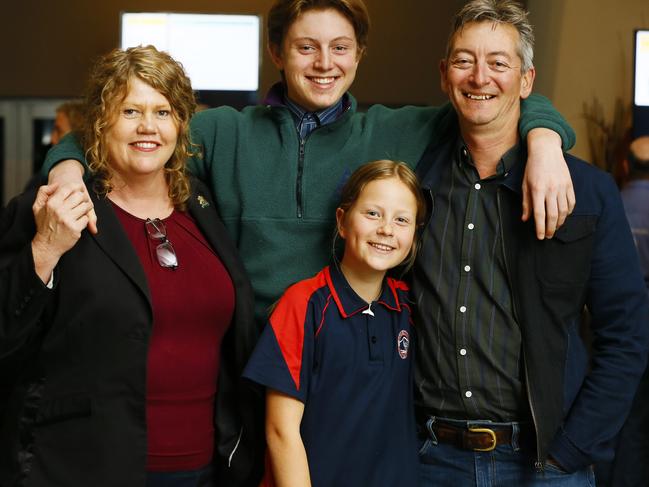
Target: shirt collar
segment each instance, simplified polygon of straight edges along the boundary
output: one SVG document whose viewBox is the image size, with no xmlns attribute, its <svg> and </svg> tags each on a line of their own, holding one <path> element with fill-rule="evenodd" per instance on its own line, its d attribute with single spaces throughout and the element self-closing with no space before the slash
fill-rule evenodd
<svg viewBox="0 0 649 487">
<path fill-rule="evenodd" d="M 337 265 L 330 265 L 325 270 L 325 275 L 327 284 L 340 313 L 344 318 L 348 318 L 356 314 L 366 310 L 370 307 L 351 287 Z M 397 293 L 397 289 L 402 289 L 407 290 L 404 284 L 389 277 L 384 279 L 381 295 L 375 302 L 389 309 L 396 311 L 401 311 L 401 304 Z"/>
<path fill-rule="evenodd" d="M 503 156 L 507 169 L 504 175 L 503 185 L 520 195 L 522 194 L 522 185 L 525 167 L 528 155 L 525 145 L 519 142 Z"/>
<path fill-rule="evenodd" d="M 276 107 L 285 107 L 290 108 L 287 102 L 291 102 L 286 95 L 286 88 L 284 82 L 277 82 L 271 87 L 262 103 L 269 106 Z M 336 114 L 336 118 L 349 109 L 352 105 L 351 96 L 346 92 L 337 103 L 323 110 L 323 111 L 327 111 L 334 107 L 340 107 L 340 112 Z M 292 102 L 297 107 L 305 113 L 307 113 L 302 108 Z M 325 124 L 330 122 L 320 122 Z M 322 112 L 315 112 L 318 114 Z"/>
<path fill-rule="evenodd" d="M 522 152 L 521 147 L 521 143 L 519 141 L 503 155 L 499 164 L 498 169 L 498 175 L 508 176 L 508 174 L 515 166 L 520 165 Z"/>
<path fill-rule="evenodd" d="M 305 110 L 299 105 L 295 103 L 286 96 L 284 98 L 285 104 L 292 116 L 299 137 L 303 140 L 315 130 L 320 127 L 330 124 L 336 121 L 342 113 L 342 99 L 335 104 L 322 110 L 315 112 L 309 112 Z"/>
<path fill-rule="evenodd" d="M 502 178 L 504 184 L 517 192 L 521 191 L 523 171 L 524 166 L 521 161 L 526 157 L 526 152 L 519 140 L 517 143 L 506 152 L 501 158 L 497 166 L 496 173 L 492 178 Z M 461 137 L 458 137 L 454 153 L 457 164 L 473 164 L 469 150 Z"/>
<path fill-rule="evenodd" d="M 338 119 L 343 110 L 343 102 L 342 98 L 335 104 L 322 110 L 314 112 L 309 112 L 285 96 L 284 101 L 285 106 L 290 110 L 296 123 L 299 124 L 308 116 L 313 116 L 318 126 L 325 125 L 333 122 Z"/>
</svg>

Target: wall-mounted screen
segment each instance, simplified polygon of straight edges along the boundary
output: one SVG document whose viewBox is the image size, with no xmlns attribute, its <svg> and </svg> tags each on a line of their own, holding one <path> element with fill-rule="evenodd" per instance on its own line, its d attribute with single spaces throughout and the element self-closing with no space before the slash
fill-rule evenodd
<svg viewBox="0 0 649 487">
<path fill-rule="evenodd" d="M 259 87 L 260 41 L 260 17 L 252 15 L 165 13 L 137 13 L 123 12 L 121 16 L 121 47 L 125 48 L 134 46 L 151 44 L 160 50 L 167 52 L 182 63 L 192 82 L 193 89 L 198 91 L 247 92 L 256 92 Z"/>
<path fill-rule="evenodd" d="M 645 106 L 649 107 L 649 30 L 637 30 L 635 34 L 635 77 L 634 104 L 637 106 Z"/>
<path fill-rule="evenodd" d="M 649 135 L 649 29 L 637 29 L 634 35 L 634 81 L 633 104 L 633 136 Z"/>
</svg>

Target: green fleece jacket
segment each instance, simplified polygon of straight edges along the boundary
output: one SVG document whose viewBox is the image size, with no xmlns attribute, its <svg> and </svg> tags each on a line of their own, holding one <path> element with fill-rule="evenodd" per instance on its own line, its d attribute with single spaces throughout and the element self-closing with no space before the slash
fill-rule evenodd
<svg viewBox="0 0 649 487">
<path fill-rule="evenodd" d="M 450 103 L 440 107 L 405 107 L 393 110 L 376 104 L 365 113 L 357 112 L 355 99 L 350 95 L 348 108 L 336 122 L 316 129 L 301 144 L 292 115 L 285 106 L 256 106 L 237 111 L 229 107 L 221 107 L 197 113 L 191 121 L 192 141 L 202 148 L 202 156 L 190 160 L 190 170 L 211 188 L 221 216 L 242 257 L 255 289 L 257 319 L 265 321 L 269 307 L 290 284 L 315 274 L 331 260 L 336 208 L 341 187 L 351 172 L 364 163 L 379 159 L 390 159 L 403 161 L 414 167 L 428 145 L 437 141 L 456 125 L 455 113 Z M 523 102 L 520 129 L 523 138 L 534 127 L 547 127 L 560 134 L 566 151 L 574 144 L 574 132 L 546 98 L 535 94 Z M 83 160 L 83 152 L 74 137 L 66 137 L 47 154 L 45 173 L 57 162 L 66 159 Z"/>
</svg>

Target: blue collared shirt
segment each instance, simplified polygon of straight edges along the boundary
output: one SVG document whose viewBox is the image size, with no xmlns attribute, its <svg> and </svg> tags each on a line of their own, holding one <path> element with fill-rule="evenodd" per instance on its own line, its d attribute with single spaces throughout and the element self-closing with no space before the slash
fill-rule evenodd
<svg viewBox="0 0 649 487">
<path fill-rule="evenodd" d="M 343 98 L 339 99 L 338 102 L 331 106 L 316 112 L 309 112 L 291 100 L 285 95 L 283 100 L 285 105 L 290 111 L 296 123 L 296 127 L 301 139 L 305 139 L 312 131 L 319 127 L 335 122 L 343 112 Z"/>
</svg>

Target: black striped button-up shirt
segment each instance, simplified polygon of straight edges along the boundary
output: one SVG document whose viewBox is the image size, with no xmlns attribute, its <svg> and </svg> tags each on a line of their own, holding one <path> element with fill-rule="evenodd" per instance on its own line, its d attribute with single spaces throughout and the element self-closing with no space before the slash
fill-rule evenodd
<svg viewBox="0 0 649 487">
<path fill-rule="evenodd" d="M 462 419 L 479 419 L 497 421 L 521 420 L 528 415 L 522 378 L 521 333 L 513 312 L 512 298 L 507 276 L 497 199 L 500 184 L 513 165 L 520 163 L 521 152 L 520 144 L 509 150 L 500 161 L 495 175 L 481 179 L 463 142 L 459 140 L 451 161 L 435 161 L 446 166 L 438 186 L 434 188 L 434 211 L 422 237 L 422 248 L 416 265 L 424 283 L 414 289 L 418 307 L 419 319 L 415 374 L 416 404 L 421 414 Z"/>
</svg>

